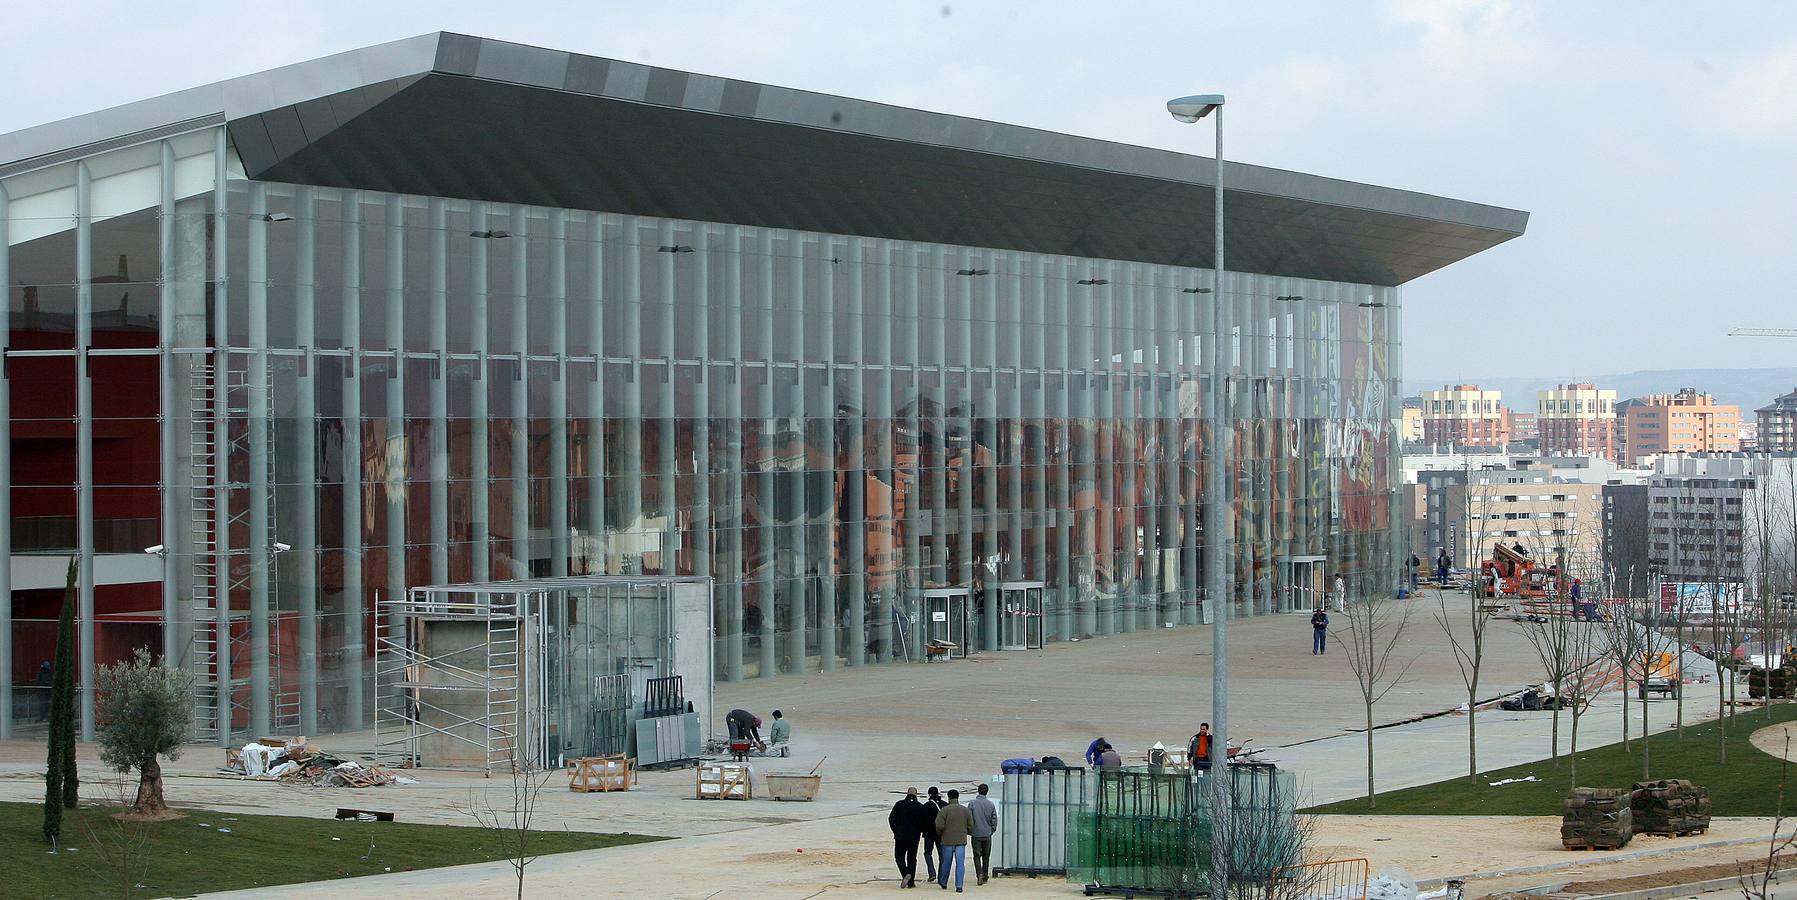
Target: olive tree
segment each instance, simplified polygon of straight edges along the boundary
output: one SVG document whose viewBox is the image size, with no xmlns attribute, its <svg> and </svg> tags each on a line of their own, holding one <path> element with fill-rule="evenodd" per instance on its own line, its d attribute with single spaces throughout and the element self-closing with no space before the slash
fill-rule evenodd
<svg viewBox="0 0 1797 900">
<path fill-rule="evenodd" d="M 96 717 L 100 725 L 97 734 L 102 761 L 119 772 L 140 771 L 140 782 L 130 814 L 145 818 L 174 818 L 164 799 L 159 757 L 177 758 L 182 745 L 190 739 L 194 717 L 191 676 L 183 670 L 153 661 L 146 649 L 138 648 L 132 660 L 100 668 L 97 682 Z"/>
</svg>

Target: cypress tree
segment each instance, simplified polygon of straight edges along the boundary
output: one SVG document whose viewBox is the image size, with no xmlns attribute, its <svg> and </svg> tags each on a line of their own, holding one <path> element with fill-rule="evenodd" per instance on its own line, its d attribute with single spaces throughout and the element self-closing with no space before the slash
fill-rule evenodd
<svg viewBox="0 0 1797 900">
<path fill-rule="evenodd" d="M 76 598 L 77 559 L 71 557 L 62 607 L 59 618 L 52 674 L 43 830 L 46 840 L 54 845 L 60 835 L 63 808 L 74 808 L 78 789 L 74 755 L 74 693 L 73 686 L 74 628 L 73 617 Z"/>
<path fill-rule="evenodd" d="M 77 806 L 79 781 L 76 758 L 77 704 L 75 689 L 76 652 L 74 628 L 74 611 L 77 604 L 77 560 L 72 557 L 66 583 L 63 609 L 59 624 L 59 652 L 66 664 L 58 667 L 60 685 L 64 698 L 64 726 L 62 731 L 64 746 L 62 771 L 63 801 L 65 808 L 73 809 Z"/>
</svg>

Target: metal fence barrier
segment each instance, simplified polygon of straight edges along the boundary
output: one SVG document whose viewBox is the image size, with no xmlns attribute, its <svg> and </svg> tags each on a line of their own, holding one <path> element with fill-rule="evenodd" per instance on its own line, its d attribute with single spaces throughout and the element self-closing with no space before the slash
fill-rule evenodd
<svg viewBox="0 0 1797 900">
<path fill-rule="evenodd" d="M 1065 875 L 1070 814 L 1084 811 L 1088 804 L 1088 770 L 1081 768 L 1053 768 L 1024 773 L 1005 773 L 999 789 L 1000 827 L 994 849 L 993 871 L 1000 874 Z"/>
<path fill-rule="evenodd" d="M 1283 866 L 1274 873 L 1273 885 L 1268 894 L 1281 900 L 1366 900 L 1370 874 L 1370 863 L 1365 857 L 1327 860 Z"/>
</svg>

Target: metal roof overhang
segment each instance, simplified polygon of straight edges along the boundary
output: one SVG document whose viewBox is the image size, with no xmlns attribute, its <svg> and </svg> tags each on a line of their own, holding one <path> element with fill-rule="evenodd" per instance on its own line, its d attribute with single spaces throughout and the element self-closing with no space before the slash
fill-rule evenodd
<svg viewBox="0 0 1797 900">
<path fill-rule="evenodd" d="M 146 129 L 221 113 L 246 171 L 254 179 L 494 201 L 1206 268 L 1211 262 L 1212 164 L 1205 158 L 446 33 L 357 50 L 0 138 L 0 173 L 16 169 L 23 150 L 44 150 L 39 159 L 67 158 L 74 139 L 117 144 L 133 124 Z M 1226 167 L 1227 266 L 1234 271 L 1395 286 L 1522 234 L 1528 217 L 1524 212 L 1231 162 Z"/>
</svg>

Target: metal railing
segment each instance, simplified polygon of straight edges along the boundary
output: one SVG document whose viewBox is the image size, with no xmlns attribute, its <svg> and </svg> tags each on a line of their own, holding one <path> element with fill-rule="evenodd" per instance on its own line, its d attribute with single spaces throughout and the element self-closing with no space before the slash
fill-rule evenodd
<svg viewBox="0 0 1797 900">
<path fill-rule="evenodd" d="M 1347 858 L 1326 860 L 1282 866 L 1274 872 L 1268 895 L 1283 900 L 1366 900 L 1371 869 L 1367 858 Z"/>
<path fill-rule="evenodd" d="M 1063 874 L 1067 871 L 1068 828 L 1070 815 L 1085 810 L 1087 803 L 1088 770 L 1083 768 L 1047 768 L 1030 772 L 1005 774 L 998 791 L 1000 821 L 1004 825 L 998 830 L 993 867 L 997 873 L 1022 875 Z"/>
</svg>

